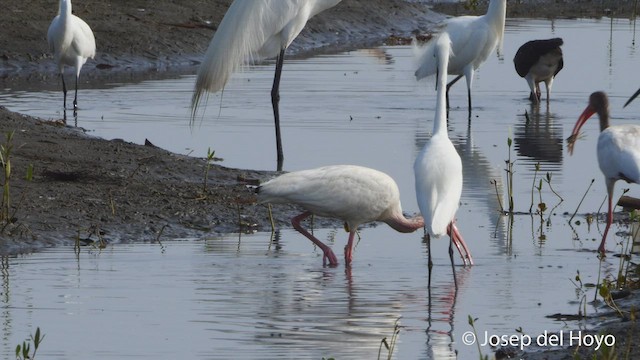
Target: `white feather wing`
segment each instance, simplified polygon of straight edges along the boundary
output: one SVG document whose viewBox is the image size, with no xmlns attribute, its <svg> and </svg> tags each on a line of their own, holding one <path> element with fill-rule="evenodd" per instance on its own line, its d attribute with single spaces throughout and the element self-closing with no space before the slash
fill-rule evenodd
<svg viewBox="0 0 640 360">
<path fill-rule="evenodd" d="M 462 189 L 462 165 L 461 160 L 455 149 L 445 133 L 441 135 L 432 137 L 418 156 L 414 164 L 414 171 L 416 179 L 416 192 L 419 207 L 425 221 L 425 225 L 429 233 L 437 237 L 446 234 L 447 227 L 454 218 L 459 205 Z"/>
<path fill-rule="evenodd" d="M 435 46 L 437 38 L 441 32 L 445 32 L 449 35 L 451 42 L 451 55 L 447 73 L 451 75 L 463 75 L 467 65 L 471 64 L 474 70 L 478 68 L 488 57 L 498 43 L 499 39 L 487 22 L 486 17 L 482 16 L 461 16 L 446 20 L 440 28 L 440 32 L 422 48 L 418 49 L 419 57 L 419 67 L 415 74 L 417 80 L 436 74 L 437 70 L 437 59 L 435 55 Z"/>
<path fill-rule="evenodd" d="M 348 165 L 336 165 L 314 169 L 298 171 L 282 175 L 261 185 L 259 192 L 259 198 L 261 202 L 281 203 L 295 203 L 320 216 L 333 217 L 351 221 L 357 224 L 377 220 L 394 204 L 399 204 L 399 191 L 397 185 L 393 179 L 385 174 L 376 170 L 363 167 Z"/>
<path fill-rule="evenodd" d="M 447 31 L 451 39 L 451 49 L 452 53 L 448 68 L 448 73 L 458 75 L 463 74 L 465 68 L 468 64 L 472 64 L 474 71 L 480 64 L 485 61 L 492 49 L 488 44 L 489 38 L 489 30 L 484 17 L 468 16 L 453 18 L 447 27 Z"/>
<path fill-rule="evenodd" d="M 72 14 L 70 20 L 72 24 L 73 34 L 72 46 L 76 54 L 86 59 L 95 57 L 96 49 L 96 44 L 94 35 L 89 25 L 82 19 Z"/>
<path fill-rule="evenodd" d="M 600 133 L 598 140 L 598 162 L 601 170 L 606 178 L 618 179 L 622 178 L 636 183 L 640 183 L 640 126 L 636 125 L 618 125 L 616 126 L 611 126 Z"/>
<path fill-rule="evenodd" d="M 281 50 L 289 46 L 302 30 L 309 18 L 321 11 L 338 3 L 340 0 L 235 0 L 229 8 L 210 43 L 198 72 L 194 93 L 192 99 L 192 107 L 194 114 L 204 92 L 216 92 L 222 90 L 234 72 L 238 70 L 243 64 L 277 56 Z"/>
</svg>

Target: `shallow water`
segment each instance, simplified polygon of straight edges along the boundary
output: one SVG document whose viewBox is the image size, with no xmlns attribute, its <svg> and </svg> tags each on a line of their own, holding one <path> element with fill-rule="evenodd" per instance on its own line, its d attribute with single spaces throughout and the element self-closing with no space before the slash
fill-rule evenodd
<svg viewBox="0 0 640 360">
<path fill-rule="evenodd" d="M 639 57 L 633 44 L 633 25 L 626 20 L 508 20 L 503 61 L 491 56 L 478 72 L 473 87 L 474 114 L 469 126 L 467 119 L 466 90 L 462 82 L 451 89 L 450 135 L 463 160 L 465 184 L 457 222 L 473 253 L 476 267 L 456 267 L 459 289 L 455 293 L 445 238 L 432 243 L 435 266 L 429 306 L 427 283 L 426 248 L 419 233 L 402 235 L 384 226 L 362 229 L 351 272 L 321 267 L 321 256 L 304 237 L 291 230 L 281 230 L 279 242 L 270 245 L 268 233 L 210 239 L 110 246 L 102 251 L 84 249 L 78 260 L 69 247 L 5 260 L 3 276 L 3 355 L 12 354 L 16 344 L 38 325 L 48 335 L 40 350 L 45 358 L 323 358 L 376 358 L 381 338 L 391 336 L 396 319 L 401 318 L 396 358 L 468 358 L 477 356 L 477 347 L 462 345 L 463 333 L 470 330 L 467 315 L 477 317 L 478 334 L 512 335 L 519 326 L 527 334 L 577 328 L 580 324 L 544 318 L 551 313 L 577 313 L 581 294 L 571 282 L 579 270 L 584 283 L 596 283 L 599 266 L 595 254 L 603 226 L 587 226 L 583 215 L 577 216 L 581 223 L 569 225 L 567 213 L 573 213 L 594 178 L 579 213 L 596 212 L 605 198 L 604 183 L 594 158 L 598 129 L 598 121 L 590 120 L 572 158 L 565 155 L 564 142 L 592 91 L 604 90 L 609 94 L 614 123 L 630 122 L 637 115 L 637 102 L 622 110 L 622 105 L 639 85 L 635 69 Z M 281 108 L 286 171 L 340 163 L 360 164 L 385 171 L 397 180 L 406 212 L 417 212 L 412 171 L 413 159 L 430 135 L 435 102 L 434 81 L 416 83 L 412 77 L 414 66 L 411 47 L 384 47 L 286 62 L 281 89 Z M 111 83 L 80 90 L 77 124 L 97 135 L 142 143 L 145 139 L 176 152 L 205 156 L 208 146 L 224 159 L 223 165 L 244 168 L 275 169 L 275 150 L 270 97 L 273 66 L 269 64 L 249 68 L 231 81 L 222 98 L 213 94 L 194 128 L 189 127 L 189 105 L 194 76 L 127 84 Z M 550 106 L 530 107 L 526 82 L 517 76 L 510 59 L 525 40 L 564 37 L 565 68 L 555 80 Z M 60 91 L 35 92 L 4 89 L 0 99 L 9 109 L 52 119 L 62 117 Z M 511 227 L 501 214 L 493 181 L 498 181 L 502 197 L 508 136 L 513 137 L 515 211 L 527 212 L 542 199 L 549 209 L 541 216 L 517 215 Z M 315 232 L 340 254 L 347 237 L 343 230 L 321 229 Z M 562 203 L 545 183 L 532 202 L 532 183 L 550 172 L 552 188 L 563 197 Z M 616 226 L 609 234 L 608 249 L 618 251 L 625 236 L 613 236 L 626 228 Z M 618 259 L 610 255 L 603 266 L 603 274 L 617 271 Z M 618 184 L 616 195 L 629 185 Z M 632 185 L 630 195 L 639 196 Z"/>
</svg>

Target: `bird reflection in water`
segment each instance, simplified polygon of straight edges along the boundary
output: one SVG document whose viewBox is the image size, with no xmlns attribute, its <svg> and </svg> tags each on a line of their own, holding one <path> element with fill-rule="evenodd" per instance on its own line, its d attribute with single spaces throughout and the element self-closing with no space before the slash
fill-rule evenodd
<svg viewBox="0 0 640 360">
<path fill-rule="evenodd" d="M 77 111 L 78 110 L 74 109 L 72 114 L 74 122 L 74 127 L 78 127 L 78 116 Z M 63 123 L 66 125 L 68 122 L 67 112 L 65 108 L 63 111 Z"/>
<path fill-rule="evenodd" d="M 431 285 L 427 287 L 428 294 L 426 340 L 427 359 L 445 359 L 450 358 L 455 359 L 457 352 L 454 345 L 456 343 L 454 334 L 455 312 L 458 292 L 458 288 L 451 282 L 450 278 L 442 278 L 447 280 L 447 284 L 438 284 L 432 289 Z M 457 277 L 458 286 L 464 286 L 465 280 L 472 269 L 465 267 L 458 272 Z"/>
<path fill-rule="evenodd" d="M 562 164 L 563 154 L 563 144 L 562 127 L 554 122 L 556 116 L 550 112 L 547 105 L 545 112 L 541 112 L 539 105 L 532 104 L 528 111 L 518 117 L 514 131 L 514 137 L 515 149 L 519 157 L 529 158 L 533 164 L 537 163 L 546 164 L 553 170 L 560 170 Z"/>
</svg>

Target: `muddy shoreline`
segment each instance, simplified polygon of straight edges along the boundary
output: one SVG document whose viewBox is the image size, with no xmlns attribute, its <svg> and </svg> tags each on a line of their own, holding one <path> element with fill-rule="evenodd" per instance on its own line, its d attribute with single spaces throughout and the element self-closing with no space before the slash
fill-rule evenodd
<svg viewBox="0 0 640 360">
<path fill-rule="evenodd" d="M 507 11 L 507 18 L 534 18 L 557 19 L 596 18 L 606 17 L 625 18 L 632 19 L 634 11 L 640 11 L 640 9 L 634 9 L 634 1 L 606 0 L 520 0 L 514 1 L 508 0 Z M 432 8 L 434 11 L 454 16 L 467 15 L 480 15 L 484 13 L 486 9 L 486 1 L 479 0 L 477 6 L 473 6 L 472 1 L 442 2 L 434 1 Z"/>
<path fill-rule="evenodd" d="M 0 105 L 0 145 L 11 148 L 10 205 L 7 218 L 1 225 L 0 254 L 7 255 L 28 252 L 50 246 L 101 241 L 112 243 L 161 240 L 171 238 L 197 238 L 232 232 L 270 231 L 267 208 L 256 204 L 252 183 L 277 175 L 271 172 L 227 168 L 216 164 L 207 165 L 206 160 L 175 154 L 149 145 L 129 143 L 121 140 L 108 141 L 87 135 L 83 129 L 66 126 L 60 121 L 47 121 L 8 111 Z M 98 55 L 83 68 L 81 79 L 86 82 L 118 76 L 135 76 L 140 73 L 182 71 L 196 67 L 231 0 L 175 2 L 164 0 L 150 2 L 137 0 L 115 4 L 93 0 L 74 2 L 74 12 L 92 26 L 97 39 Z M 303 56 L 318 52 L 382 44 L 390 35 L 403 36 L 427 31 L 444 16 L 432 12 L 429 8 L 452 15 L 482 13 L 485 7 L 482 1 L 478 9 L 465 9 L 461 3 L 439 5 L 398 0 L 346 0 L 334 8 L 314 18 L 289 50 L 289 56 Z M 56 9 L 51 1 L 36 0 L 28 2 L 12 2 L 0 15 L 0 22 L 6 25 L 0 31 L 0 81 L 6 88 L 31 83 L 51 83 L 58 87 L 52 56 L 47 48 L 46 31 Z M 630 17 L 633 10 L 631 2 L 601 1 L 533 1 L 509 1 L 508 17 L 570 18 L 611 16 Z M 636 322 L 622 321 L 610 314 L 608 327 L 602 329 L 621 339 L 637 339 Z M 292 206 L 282 205 L 273 208 L 277 227 L 290 227 L 289 218 L 300 210 Z M 528 359 L 573 359 L 572 350 L 564 350 L 518 355 Z M 640 354 L 636 340 L 631 349 L 631 359 Z M 637 292 L 624 306 L 638 305 Z M 341 226 L 327 220 L 319 226 Z M 34 167 L 32 180 L 26 179 L 30 167 Z M 208 168 L 207 186 L 203 179 Z M 13 137 L 9 143 L 6 135 L 11 133 Z"/>
<path fill-rule="evenodd" d="M 197 66 L 229 5 L 231 0 L 175 2 L 161 0 L 152 2 L 136 1 L 114 4 L 87 0 L 74 3 L 73 12 L 90 24 L 96 37 L 97 51 L 95 60 L 89 60 L 82 70 L 82 77 L 88 79 L 104 77 L 120 72 L 168 71 Z M 311 19 L 301 34 L 287 50 L 287 56 L 309 55 L 319 51 L 337 51 L 381 43 L 390 35 L 407 35 L 414 31 L 425 31 L 444 16 L 434 13 L 423 3 L 407 3 L 402 0 L 352 0 L 343 2 Z M 55 76 L 56 70 L 47 44 L 46 33 L 50 22 L 56 12 L 50 1 L 35 0 L 31 2 L 10 4 L 8 11 L 0 13 L 0 22 L 6 24 L 0 38 L 0 77 L 8 82 L 12 78 L 28 78 L 32 81 L 56 81 L 49 78 Z"/>
<path fill-rule="evenodd" d="M 209 165 L 208 184 L 204 187 L 205 160 L 171 153 L 155 147 L 115 140 L 107 141 L 89 136 L 82 129 L 65 126 L 61 121 L 46 121 L 14 113 L 0 108 L 0 143 L 7 146 L 6 134 L 13 132 L 11 163 L 9 224 L 3 228 L 0 253 L 7 254 L 34 250 L 40 247 L 72 243 L 79 238 L 86 241 L 104 240 L 109 242 L 150 241 L 163 238 L 200 237 L 211 234 L 244 231 L 270 231 L 266 207 L 256 204 L 252 188 L 243 181 L 248 178 L 251 183 L 273 177 L 274 173 L 227 168 L 214 163 Z M 91 0 L 74 3 L 74 12 L 92 26 L 98 46 L 96 59 L 88 61 L 82 70 L 81 83 L 88 83 L 97 79 L 140 74 L 188 71 L 194 71 L 231 0 L 176 2 L 162 0 L 153 2 L 133 1 L 118 5 Z M 413 31 L 425 31 L 443 16 L 432 12 L 422 3 L 409 4 L 399 0 L 350 0 L 314 18 L 288 51 L 291 56 L 304 56 L 329 49 L 342 49 L 381 43 L 391 35 L 407 36 Z M 0 81 L 7 88 L 32 83 L 51 83 L 59 86 L 52 57 L 47 48 L 46 30 L 57 9 L 45 1 L 37 0 L 30 3 L 13 3 L 0 16 L 0 21 L 7 24 L 0 39 Z M 299 210 L 291 206 L 279 206 L 274 213 L 276 225 L 289 227 L 289 218 Z M 33 179 L 26 182 L 24 173 L 33 166 Z"/>
<path fill-rule="evenodd" d="M 186 237 L 203 236 L 210 232 L 232 232 L 241 230 L 270 230 L 263 207 L 242 199 L 252 196 L 248 187 L 231 179 L 238 177 L 261 179 L 272 177 L 273 173 L 228 168 L 212 164 L 209 177 L 210 188 L 196 196 L 197 188 L 202 186 L 206 162 L 202 159 L 183 157 L 146 146 L 91 138 L 80 129 L 62 126 L 59 121 L 49 122 L 10 112 L 1 108 L 0 139 L 14 130 L 12 159 L 11 196 L 12 206 L 18 206 L 1 235 L 7 239 L 0 244 L 0 253 L 8 254 L 75 240 L 86 229 L 98 229 L 105 239 L 114 242 L 148 240 L 161 236 Z M 175 2 L 164 0 L 152 2 L 132 1 L 117 5 L 93 0 L 85 0 L 74 5 L 74 12 L 92 26 L 98 46 L 96 59 L 88 61 L 82 70 L 81 82 L 89 86 L 91 82 L 120 77 L 134 77 L 155 74 L 194 72 L 231 0 Z M 390 37 L 407 37 L 417 33 L 426 33 L 445 16 L 430 8 L 453 15 L 485 12 L 487 1 L 479 1 L 477 8 L 467 9 L 464 2 L 441 4 L 429 1 L 379 0 L 347 0 L 313 18 L 288 50 L 288 56 L 309 56 L 313 53 L 382 44 Z M 18 88 L 32 84 L 49 84 L 53 90 L 59 87 L 54 63 L 46 41 L 46 31 L 57 9 L 49 1 L 35 0 L 29 3 L 15 2 L 0 14 L 0 20 L 4 25 L 0 39 L 0 83 L 6 88 Z M 527 2 L 509 1 L 508 16 L 553 17 L 570 13 L 582 16 L 602 16 L 606 7 L 612 15 L 629 16 L 632 9 L 628 3 L 587 0 L 569 3 L 565 1 L 532 0 Z M 168 168 L 192 188 L 182 197 L 165 195 L 184 193 L 178 190 L 164 191 L 153 186 L 170 189 L 177 186 L 170 178 Z M 290 207 L 289 211 L 275 211 L 278 225 L 289 226 L 288 220 L 296 209 Z M 34 167 L 33 181 L 26 182 L 21 174 L 29 165 Z M 240 217 L 247 217 L 248 229 L 238 219 L 238 203 L 242 203 Z M 142 188 L 152 192 L 139 197 L 134 188 Z M 31 241 L 17 240 L 11 235 L 20 234 Z M 127 201 L 115 201 L 118 193 Z M 57 201 L 38 201 L 49 198 L 61 199 Z M 94 205 L 84 205 L 89 197 Z M 167 202 L 170 206 L 163 207 L 159 202 Z M 89 206 L 90 211 L 81 210 L 83 206 Z"/>
</svg>

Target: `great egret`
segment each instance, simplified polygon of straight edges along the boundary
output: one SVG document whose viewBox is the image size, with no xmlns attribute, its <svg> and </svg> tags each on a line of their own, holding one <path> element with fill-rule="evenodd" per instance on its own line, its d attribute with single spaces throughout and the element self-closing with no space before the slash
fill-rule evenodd
<svg viewBox="0 0 640 360">
<path fill-rule="evenodd" d="M 438 28 L 439 34 L 429 41 L 421 51 L 419 58 L 419 67 L 415 73 L 417 80 L 436 74 L 438 67 L 435 50 L 438 37 L 446 33 L 451 41 L 451 55 L 446 74 L 459 75 L 446 86 L 447 109 L 449 105 L 448 96 L 449 88 L 464 75 L 467 85 L 469 118 L 471 114 L 471 90 L 474 72 L 488 57 L 491 52 L 497 47 L 497 53 L 501 57 L 506 13 L 506 0 L 491 0 L 486 14 L 481 16 L 463 16 L 447 19 Z"/>
<path fill-rule="evenodd" d="M 78 17 L 72 14 L 72 5 L 70 0 L 59 0 L 58 14 L 52 21 L 48 29 L 47 36 L 49 47 L 54 53 L 55 60 L 59 70 L 62 81 L 64 97 L 63 105 L 66 110 L 66 98 L 67 90 L 64 78 L 64 65 L 74 67 L 76 76 L 75 81 L 75 94 L 73 103 L 74 109 L 77 109 L 77 100 L 78 80 L 82 66 L 84 65 L 88 58 L 94 58 L 96 51 L 95 37 L 91 29 L 87 23 Z"/>
<path fill-rule="evenodd" d="M 350 165 L 335 165 L 287 173 L 261 184 L 257 190 L 259 201 L 265 203 L 294 203 L 307 210 L 292 219 L 292 226 L 323 250 L 323 265 L 328 258 L 329 266 L 336 266 L 339 262 L 331 249 L 302 227 L 300 222 L 312 214 L 343 220 L 349 232 L 349 238 L 345 250 L 345 262 L 348 267 L 351 263 L 353 239 L 360 224 L 375 221 L 383 221 L 397 231 L 405 233 L 412 232 L 424 226 L 424 222 L 420 216 L 409 219 L 405 218 L 402 212 L 399 189 L 395 181 L 385 173 L 365 167 Z"/>
<path fill-rule="evenodd" d="M 233 73 L 246 61 L 256 61 L 277 56 L 274 80 L 271 94 L 275 125 L 277 156 L 277 170 L 281 172 L 284 160 L 280 128 L 279 103 L 279 87 L 285 51 L 302 30 L 309 19 L 317 14 L 338 4 L 342 0 L 235 0 L 229 8 L 210 43 L 198 72 L 191 104 L 193 121 L 204 92 L 216 92 L 222 90 Z"/>
<path fill-rule="evenodd" d="M 621 179 L 631 183 L 640 183 L 640 125 L 623 125 L 609 126 L 609 102 L 605 92 L 594 92 L 590 96 L 588 105 L 580 116 L 575 125 L 571 135 L 568 139 L 568 151 L 572 155 L 574 145 L 581 127 L 594 113 L 598 114 L 600 122 L 600 132 L 597 145 L 597 156 L 600 169 L 604 176 L 608 194 L 608 207 L 607 222 L 601 242 L 598 249 L 599 253 L 604 254 L 606 237 L 613 220 L 613 209 L 612 198 L 616 181 Z"/>
<path fill-rule="evenodd" d="M 439 237 L 446 233 L 450 236 L 450 243 L 449 252 L 452 269 L 454 265 L 452 244 L 456 246 L 465 264 L 473 265 L 471 254 L 455 224 L 455 215 L 459 206 L 463 182 L 461 159 L 448 136 L 446 120 L 446 70 L 449 62 L 451 42 L 447 33 L 442 33 L 435 41 L 436 60 L 438 64 L 437 97 L 433 134 L 416 158 L 414 165 L 415 183 L 417 200 L 427 231 L 429 251 L 429 270 L 432 266 L 430 244 L 430 237 Z"/>
<path fill-rule="evenodd" d="M 518 50 L 513 60 L 515 67 L 517 73 L 527 81 L 531 91 L 530 100 L 537 104 L 540 102 L 541 94 L 539 83 L 544 81 L 546 88 L 547 102 L 549 102 L 551 88 L 555 77 L 563 67 L 563 56 L 561 48 L 563 41 L 561 38 L 552 38 L 554 39 L 534 40 L 524 43 Z"/>
</svg>

